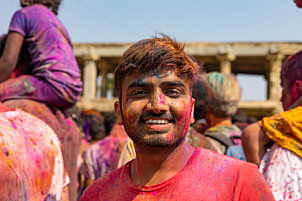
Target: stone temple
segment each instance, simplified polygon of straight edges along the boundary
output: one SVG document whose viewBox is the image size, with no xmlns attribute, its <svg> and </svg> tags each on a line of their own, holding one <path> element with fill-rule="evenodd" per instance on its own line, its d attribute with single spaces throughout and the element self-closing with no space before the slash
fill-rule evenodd
<svg viewBox="0 0 302 201">
<path fill-rule="evenodd" d="M 206 72 L 219 71 L 225 73 L 256 75 L 262 75 L 267 82 L 266 101 L 240 101 L 239 108 L 249 115 L 255 116 L 259 118 L 264 116 L 268 116 L 278 112 L 282 111 L 282 106 L 280 102 L 280 76 L 279 74 L 282 64 L 288 56 L 302 50 L 302 43 L 298 42 L 249 42 L 217 43 L 193 42 L 185 42 L 185 49 L 187 53 L 195 57 L 199 61 L 204 61 L 204 67 Z M 74 44 L 74 53 L 77 59 L 82 74 L 83 88 L 82 96 L 77 105 L 80 109 L 96 109 L 102 112 L 113 111 L 113 104 L 117 99 L 113 87 L 113 76 L 114 70 L 122 54 L 133 43 L 103 43 L 101 44 Z"/>
</svg>

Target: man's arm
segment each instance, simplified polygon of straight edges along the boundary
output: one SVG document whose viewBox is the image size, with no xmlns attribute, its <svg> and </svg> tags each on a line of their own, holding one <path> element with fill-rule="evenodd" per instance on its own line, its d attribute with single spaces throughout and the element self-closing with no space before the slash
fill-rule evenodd
<svg viewBox="0 0 302 201">
<path fill-rule="evenodd" d="M 0 59 L 0 83 L 8 79 L 11 75 L 15 68 L 17 64 L 21 48 L 24 40 L 24 36 L 19 33 L 15 32 L 10 32 L 7 37 L 7 40 L 4 49 L 3 53 Z"/>
<path fill-rule="evenodd" d="M 247 161 L 250 162 L 254 163 L 259 166 L 262 158 L 266 152 L 269 143 L 272 142 L 265 134 L 260 127 L 258 123 L 255 123 L 250 125 L 246 128 L 244 130 L 241 137 L 243 149 L 246 157 Z"/>
</svg>

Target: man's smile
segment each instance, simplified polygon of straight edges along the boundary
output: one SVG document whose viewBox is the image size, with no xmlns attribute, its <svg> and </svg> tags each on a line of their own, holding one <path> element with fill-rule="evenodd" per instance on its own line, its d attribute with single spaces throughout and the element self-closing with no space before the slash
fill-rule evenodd
<svg viewBox="0 0 302 201">
<path fill-rule="evenodd" d="M 170 122 L 172 122 L 166 119 L 148 119 L 150 120 L 146 120 L 145 123 L 148 124 L 166 124 Z"/>
</svg>

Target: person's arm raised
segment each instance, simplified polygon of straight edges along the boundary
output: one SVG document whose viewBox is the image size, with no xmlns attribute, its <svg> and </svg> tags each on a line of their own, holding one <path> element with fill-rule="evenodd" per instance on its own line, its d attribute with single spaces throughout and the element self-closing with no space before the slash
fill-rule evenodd
<svg viewBox="0 0 302 201">
<path fill-rule="evenodd" d="M 24 36 L 19 33 L 15 32 L 9 32 L 4 49 L 3 53 L 0 59 L 0 82 L 2 82 L 8 79 L 11 75 L 16 67 L 18 60 L 21 48 L 24 40 Z"/>
</svg>

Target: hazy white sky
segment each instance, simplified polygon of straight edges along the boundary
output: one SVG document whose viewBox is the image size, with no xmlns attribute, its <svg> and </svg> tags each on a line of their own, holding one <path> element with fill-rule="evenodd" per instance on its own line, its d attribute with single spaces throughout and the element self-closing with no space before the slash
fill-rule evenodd
<svg viewBox="0 0 302 201">
<path fill-rule="evenodd" d="M 302 9 L 297 8 L 292 0 L 189 0 L 108 0 L 104 1 L 100 0 L 63 0 L 58 16 L 65 25 L 74 43 L 85 42 L 134 42 L 138 40 L 152 36 L 157 32 L 162 32 L 175 37 L 181 41 L 216 42 L 222 42 L 243 41 L 247 42 L 262 41 L 295 41 L 302 42 Z M 263 78 L 256 78 L 249 76 L 239 76 L 239 81 L 241 82 L 243 90 L 243 99 L 261 100 L 265 99 L 266 94 L 265 89 L 265 83 Z M 7 32 L 10 20 L 14 12 L 21 7 L 19 5 L 19 0 L 0 0 L 0 34 Z"/>
</svg>

